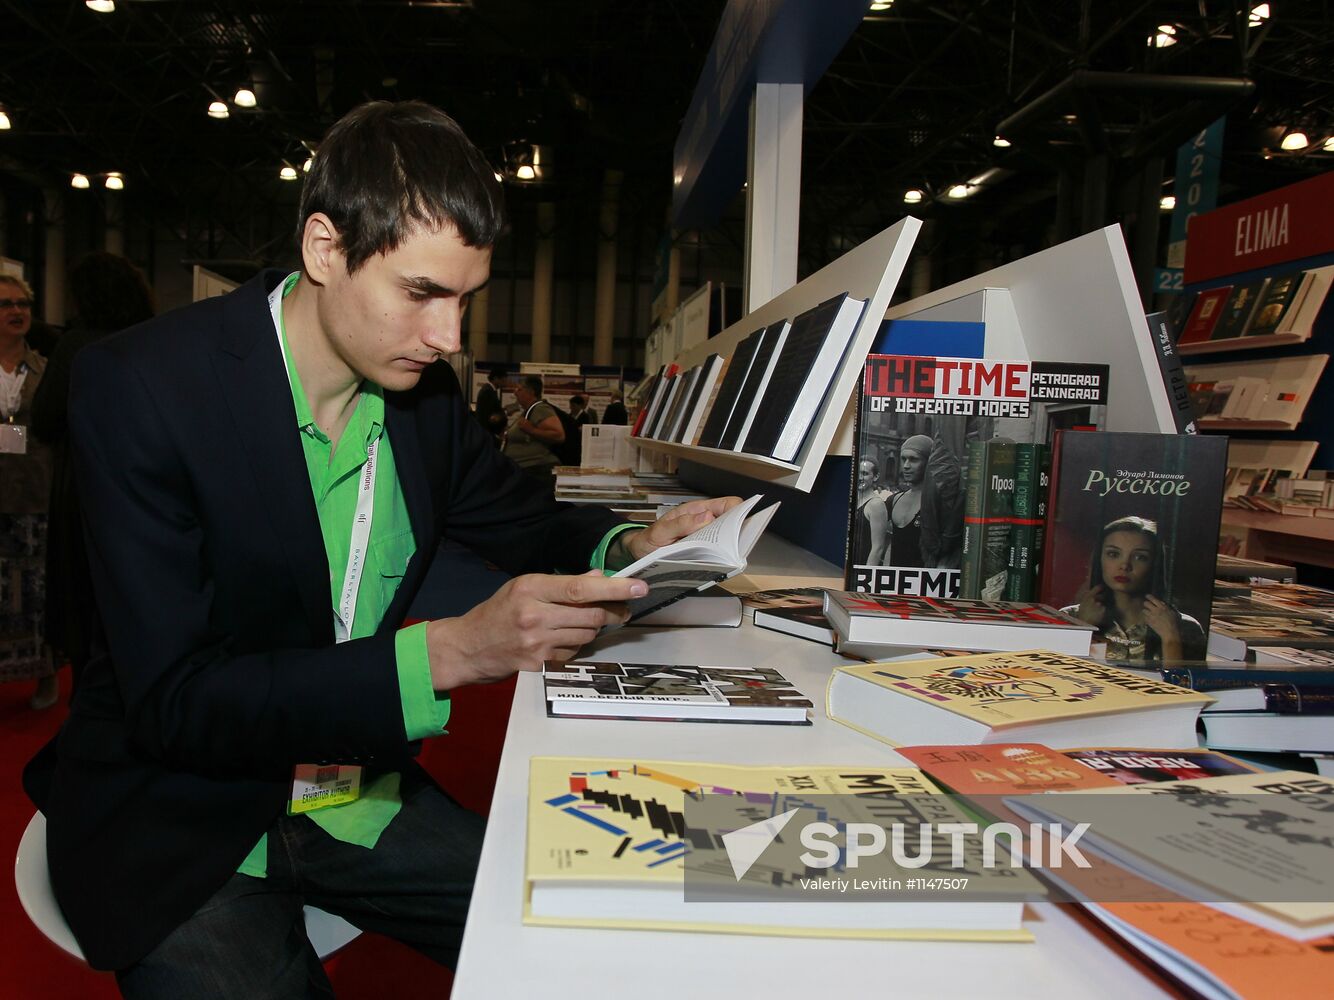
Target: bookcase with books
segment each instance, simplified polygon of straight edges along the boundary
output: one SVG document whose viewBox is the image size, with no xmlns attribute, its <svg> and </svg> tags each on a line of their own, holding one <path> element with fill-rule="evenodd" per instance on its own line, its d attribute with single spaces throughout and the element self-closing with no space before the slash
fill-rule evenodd
<svg viewBox="0 0 1334 1000">
<path fill-rule="evenodd" d="M 1334 491 L 1325 491 L 1326 471 L 1334 458 L 1334 384 L 1326 374 L 1334 337 L 1334 212 L 1334 173 L 1329 173 L 1192 218 L 1187 241 L 1184 295 L 1172 306 L 1180 328 L 1178 349 L 1187 362 L 1185 370 L 1200 432 L 1228 434 L 1230 441 L 1224 517 L 1224 542 L 1250 557 L 1334 568 L 1334 519 Z"/>
</svg>

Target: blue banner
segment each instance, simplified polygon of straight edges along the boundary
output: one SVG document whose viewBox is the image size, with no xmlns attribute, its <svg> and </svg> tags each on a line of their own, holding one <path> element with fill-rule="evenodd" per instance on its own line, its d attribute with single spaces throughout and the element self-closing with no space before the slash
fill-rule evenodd
<svg viewBox="0 0 1334 1000">
<path fill-rule="evenodd" d="M 1170 269 L 1181 269 L 1184 265 L 1188 221 L 1192 216 L 1215 209 L 1217 202 L 1225 120 L 1225 116 L 1220 118 L 1179 147 L 1174 178 L 1175 207 L 1172 215 L 1166 265 Z"/>
</svg>

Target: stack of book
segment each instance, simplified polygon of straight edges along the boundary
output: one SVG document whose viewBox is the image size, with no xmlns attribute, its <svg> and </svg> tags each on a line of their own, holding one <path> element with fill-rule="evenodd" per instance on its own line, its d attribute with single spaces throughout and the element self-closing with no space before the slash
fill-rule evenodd
<svg viewBox="0 0 1334 1000">
<path fill-rule="evenodd" d="M 1208 648 L 1209 655 L 1243 662 L 1254 647 L 1285 647 L 1315 650 L 1334 650 L 1334 593 L 1318 588 L 1295 584 L 1264 583 L 1252 585 L 1248 597 L 1231 597 L 1216 610 L 1210 621 Z"/>
<path fill-rule="evenodd" d="M 628 468 L 616 469 L 569 466 L 556 466 L 555 499 L 575 504 L 594 504 L 607 507 L 627 519 L 651 523 L 672 507 L 691 500 L 704 498 L 704 494 L 683 486 L 675 475 L 634 472 Z"/>
<path fill-rule="evenodd" d="M 1234 895 L 1208 891 L 1188 877 L 1198 856 L 1234 856 L 1241 844 L 1252 859 L 1288 852 L 1277 827 L 1260 829 L 1243 822 L 1262 796 L 1274 817 L 1284 813 L 1284 795 L 1310 802 L 1334 790 L 1327 782 L 1307 774 L 1261 774 L 1247 764 L 1213 751 L 1100 747 L 1055 751 L 1044 745 L 1004 743 L 987 746 L 933 745 L 898 748 L 900 754 L 924 770 L 933 781 L 961 796 L 974 812 L 1024 829 L 1032 819 L 1054 820 L 1069 829 L 1063 804 L 1099 806 L 1135 830 L 1114 843 L 1090 846 L 1104 824 L 1094 823 L 1080 845 L 1086 866 L 1040 867 L 1037 872 L 1057 898 L 1074 900 L 1112 933 L 1197 994 L 1213 998 L 1302 995 L 1322 972 L 1331 940 L 1321 936 L 1334 912 L 1329 906 L 1244 904 L 1212 901 Z M 1230 841 L 1219 851 L 1200 851 L 1196 840 L 1160 829 L 1132 802 L 1098 796 L 1160 795 L 1166 814 L 1186 795 L 1192 796 L 1187 813 L 1201 814 L 1200 804 L 1225 815 L 1203 818 L 1202 835 Z M 1327 867 L 1308 852 L 1306 871 L 1321 878 Z M 1284 864 L 1299 879 L 1306 876 L 1299 864 Z M 1243 899 L 1271 898 L 1253 892 Z"/>
</svg>

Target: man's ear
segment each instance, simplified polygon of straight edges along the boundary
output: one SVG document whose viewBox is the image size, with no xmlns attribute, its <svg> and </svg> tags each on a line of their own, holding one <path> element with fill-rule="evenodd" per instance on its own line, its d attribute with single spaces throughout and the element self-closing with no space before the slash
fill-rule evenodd
<svg viewBox="0 0 1334 1000">
<path fill-rule="evenodd" d="M 337 230 L 327 215 L 315 212 L 307 220 L 302 233 L 301 250 L 305 275 L 317 284 L 325 284 L 341 271 L 345 271 L 345 263 Z"/>
</svg>

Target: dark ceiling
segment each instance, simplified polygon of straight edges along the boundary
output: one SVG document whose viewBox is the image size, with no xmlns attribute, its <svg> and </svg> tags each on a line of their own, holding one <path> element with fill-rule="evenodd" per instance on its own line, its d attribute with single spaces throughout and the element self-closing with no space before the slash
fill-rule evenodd
<svg viewBox="0 0 1334 1000">
<path fill-rule="evenodd" d="M 425 98 L 453 113 L 499 168 L 507 142 L 541 143 L 550 171 L 543 186 L 510 185 L 517 237 L 536 199 L 596 205 L 606 167 L 625 171 L 621 219 L 634 217 L 650 248 L 666 224 L 672 147 L 724 4 L 723 0 L 274 0 L 117 0 L 114 14 L 95 14 L 80 0 L 0 0 L 7 16 L 0 40 L 0 94 L 15 127 L 0 136 L 0 167 L 28 183 L 67 186 L 71 173 L 125 172 L 128 211 L 176 230 L 196 255 L 266 263 L 285 253 L 299 185 L 277 179 L 284 161 L 298 167 L 328 124 L 355 104 L 371 98 Z M 1274 1 L 1268 21 L 1248 27 L 1249 4 L 1209 0 L 897 0 L 888 11 L 870 13 L 808 98 L 805 109 L 801 268 L 807 272 L 909 211 L 935 221 L 934 239 L 948 250 L 951 271 L 975 269 L 978 261 L 1026 252 L 1099 221 L 1118 221 L 1156 168 L 1171 177 L 1176 145 L 1216 116 L 1228 112 L 1223 181 L 1225 201 L 1330 168 L 1334 153 L 1273 154 L 1284 126 L 1303 125 L 1317 144 L 1334 133 L 1334 19 L 1328 0 Z M 1213 90 L 1072 88 L 1017 126 L 1009 150 L 992 146 L 996 127 L 1079 70 L 1250 80 Z M 734 270 L 740 259 L 740 214 L 734 211 L 700 242 Z M 227 100 L 246 80 L 254 82 L 259 107 L 217 122 L 204 114 L 210 100 Z M 994 182 L 961 204 L 937 199 L 951 185 L 995 166 Z M 1145 44 L 1160 23 L 1174 26 L 1178 43 L 1162 49 Z M 924 189 L 928 200 L 909 210 L 901 198 L 907 187 Z"/>
</svg>

